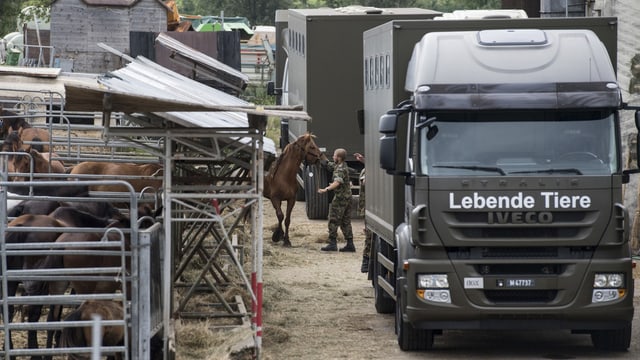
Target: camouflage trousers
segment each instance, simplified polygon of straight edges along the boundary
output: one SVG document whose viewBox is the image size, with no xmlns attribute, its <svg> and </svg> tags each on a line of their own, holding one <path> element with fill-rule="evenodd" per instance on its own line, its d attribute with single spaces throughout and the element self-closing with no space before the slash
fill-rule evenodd
<svg viewBox="0 0 640 360">
<path fill-rule="evenodd" d="M 353 235 L 351 221 L 351 199 L 343 200 L 338 200 L 334 198 L 330 205 L 329 214 L 329 221 L 328 225 L 329 235 L 329 241 L 335 241 L 337 238 L 337 233 L 339 227 L 346 241 L 353 241 Z"/>
<path fill-rule="evenodd" d="M 363 256 L 369 257 L 371 252 L 372 232 L 366 226 L 366 221 L 365 223 L 364 233 L 365 237 L 364 242 Z"/>
</svg>

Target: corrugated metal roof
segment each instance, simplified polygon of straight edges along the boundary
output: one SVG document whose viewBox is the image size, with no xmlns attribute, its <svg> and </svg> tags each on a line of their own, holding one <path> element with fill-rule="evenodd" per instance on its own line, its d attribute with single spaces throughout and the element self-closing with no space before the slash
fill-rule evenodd
<svg viewBox="0 0 640 360">
<path fill-rule="evenodd" d="M 161 66 L 143 57 L 139 56 L 125 67 L 101 76 L 95 84 L 71 82 L 65 84 L 67 99 L 66 108 L 70 110 L 85 111 L 101 111 L 105 108 L 103 102 L 105 94 L 110 94 L 111 110 L 132 113 L 136 112 L 149 113 L 177 111 L 211 111 L 236 112 L 309 121 L 311 117 L 304 111 L 265 109 L 183 76 Z"/>
<path fill-rule="evenodd" d="M 111 93 L 136 101 L 148 101 L 153 109 L 153 103 L 168 107 L 168 110 L 158 111 L 143 110 L 143 106 L 135 112 L 155 112 L 160 116 L 183 127 L 220 128 L 247 128 L 248 124 L 247 112 L 265 115 L 264 111 L 257 109 L 244 109 L 253 107 L 248 102 L 183 76 L 159 65 L 143 57 L 137 57 L 134 61 L 122 68 L 106 74 L 98 78 L 98 83 L 103 93 Z M 183 109 L 179 103 L 210 110 L 236 110 L 228 111 L 186 112 L 191 109 Z M 265 149 L 268 153 L 275 154 L 275 146 L 272 140 L 265 138 Z M 169 111 L 171 110 L 187 110 L 185 111 Z M 171 103 L 176 106 L 171 108 Z M 116 105 L 113 110 L 118 110 Z"/>
<path fill-rule="evenodd" d="M 160 33 L 156 39 L 157 42 L 174 52 L 174 56 L 178 61 L 181 57 L 196 63 L 208 75 L 215 81 L 221 84 L 232 88 L 239 92 L 245 89 L 249 82 L 249 77 L 241 72 L 193 48 L 188 46 L 177 40 L 172 38 L 164 33 Z M 199 67 L 195 67 L 195 71 L 199 71 Z"/>
<path fill-rule="evenodd" d="M 65 99 L 65 109 L 72 111 L 105 111 L 104 100 L 109 99 L 111 111 L 119 111 L 127 113 L 153 113 L 183 127 L 222 128 L 229 127 L 247 128 L 248 124 L 247 113 L 264 116 L 271 116 L 309 120 L 309 115 L 302 111 L 276 110 L 263 109 L 238 98 L 183 76 L 161 66 L 143 57 L 138 57 L 125 67 L 103 75 L 66 73 L 62 72 L 54 79 L 50 73 L 40 74 L 31 68 L 22 70 L 23 76 L 0 76 L 0 88 L 14 88 L 31 84 L 29 89 L 40 89 L 61 92 Z M 264 149 L 267 153 L 276 154 L 275 145 L 271 139 L 265 138 Z"/>
</svg>

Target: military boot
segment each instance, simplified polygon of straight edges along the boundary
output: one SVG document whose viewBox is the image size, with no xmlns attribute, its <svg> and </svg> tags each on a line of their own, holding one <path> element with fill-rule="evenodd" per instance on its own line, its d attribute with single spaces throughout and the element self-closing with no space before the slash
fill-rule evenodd
<svg viewBox="0 0 640 360">
<path fill-rule="evenodd" d="M 343 252 L 355 252 L 356 250 L 352 238 L 351 240 L 347 240 L 347 244 L 342 248 L 338 251 Z"/>
<path fill-rule="evenodd" d="M 336 251 L 338 250 L 337 246 L 337 242 L 336 239 L 329 239 L 329 244 L 321 248 L 321 251 Z"/>
</svg>

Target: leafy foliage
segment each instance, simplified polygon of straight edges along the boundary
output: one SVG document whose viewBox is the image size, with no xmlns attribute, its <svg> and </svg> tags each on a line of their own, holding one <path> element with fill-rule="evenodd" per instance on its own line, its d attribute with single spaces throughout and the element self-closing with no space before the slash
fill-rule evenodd
<svg viewBox="0 0 640 360">
<path fill-rule="evenodd" d="M 48 9 L 52 0 L 0 0 L 0 37 L 12 32 L 18 31 L 18 21 L 23 22 L 28 21 L 32 19 L 28 13 L 21 14 L 21 10 L 29 6 L 34 6 L 29 13 L 34 14 L 40 18 L 48 18 Z"/>
<path fill-rule="evenodd" d="M 416 7 L 445 12 L 449 12 L 459 9 L 487 9 L 492 8 L 497 9 L 501 8 L 501 0 L 176 0 L 180 13 L 198 15 L 220 15 L 223 11 L 225 16 L 245 16 L 252 25 L 273 25 L 275 20 L 275 11 L 279 9 L 298 8 L 310 8 L 329 7 L 333 8 L 354 5 L 370 6 L 383 8 Z"/>
</svg>

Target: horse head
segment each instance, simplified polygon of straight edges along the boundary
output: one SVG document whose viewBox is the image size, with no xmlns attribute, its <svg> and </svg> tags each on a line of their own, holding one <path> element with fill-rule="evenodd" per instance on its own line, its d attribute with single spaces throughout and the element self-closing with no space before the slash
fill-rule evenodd
<svg viewBox="0 0 640 360">
<path fill-rule="evenodd" d="M 296 144 L 304 153 L 304 160 L 306 164 L 315 164 L 319 162 L 322 158 L 327 159 L 323 152 L 319 149 L 314 140 L 315 136 L 309 133 L 307 133 L 299 137 L 294 144 Z"/>
<path fill-rule="evenodd" d="M 6 109 L 0 108 L 0 120 L 1 130 L 0 134 L 2 138 L 6 137 L 6 136 L 13 131 L 17 131 L 21 127 L 29 127 L 29 125 L 24 118 L 20 117 L 18 113 Z"/>
<path fill-rule="evenodd" d="M 31 160 L 30 153 L 23 149 L 19 149 L 15 152 L 16 154 L 10 156 L 8 164 L 8 173 L 30 173 L 30 168 Z M 15 175 L 11 178 L 11 181 L 24 181 L 29 180 L 23 175 L 21 176 Z"/>
</svg>

